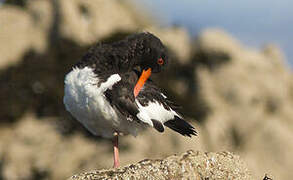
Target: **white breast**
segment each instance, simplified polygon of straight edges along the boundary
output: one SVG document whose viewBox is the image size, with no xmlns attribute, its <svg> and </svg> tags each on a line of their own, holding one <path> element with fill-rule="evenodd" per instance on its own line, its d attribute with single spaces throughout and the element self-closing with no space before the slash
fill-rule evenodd
<svg viewBox="0 0 293 180">
<path fill-rule="evenodd" d="M 106 82 L 101 83 L 100 87 L 97 86 L 99 79 L 95 74 L 91 68 L 87 67 L 80 69 L 75 67 L 71 72 L 67 74 L 65 78 L 64 103 L 67 111 L 68 111 L 90 131 L 94 134 L 109 138 L 113 137 L 113 133 L 117 131 L 122 132 L 126 134 L 130 133 L 136 135 L 136 128 L 133 127 L 134 125 L 130 123 L 118 114 L 115 111 L 106 99 L 104 93 L 107 89 L 111 89 L 115 83 L 119 82 L 121 78 L 118 74 L 114 74 L 109 77 Z"/>
</svg>

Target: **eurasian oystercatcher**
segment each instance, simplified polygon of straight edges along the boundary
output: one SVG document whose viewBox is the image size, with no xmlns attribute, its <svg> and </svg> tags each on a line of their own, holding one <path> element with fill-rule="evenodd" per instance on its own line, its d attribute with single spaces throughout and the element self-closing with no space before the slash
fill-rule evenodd
<svg viewBox="0 0 293 180">
<path fill-rule="evenodd" d="M 64 103 L 67 110 L 91 132 L 95 135 L 113 139 L 114 149 L 114 167 L 119 167 L 118 139 L 118 135 L 124 135 L 131 134 L 136 136 L 138 131 L 146 126 L 150 126 L 154 128 L 159 132 L 163 132 L 165 126 L 185 136 L 197 135 L 193 126 L 183 120 L 182 116 L 177 111 L 177 106 L 169 100 L 153 82 L 149 78 L 152 72 L 157 73 L 167 64 L 168 58 L 164 46 L 159 38 L 150 33 L 146 32 L 132 35 L 120 41 L 109 44 L 97 44 L 90 49 L 65 77 Z"/>
</svg>

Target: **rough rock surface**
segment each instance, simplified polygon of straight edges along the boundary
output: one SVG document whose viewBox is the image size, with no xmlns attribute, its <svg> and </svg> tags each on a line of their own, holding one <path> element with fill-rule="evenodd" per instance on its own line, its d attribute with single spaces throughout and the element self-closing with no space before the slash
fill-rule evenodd
<svg viewBox="0 0 293 180">
<path fill-rule="evenodd" d="M 130 165 L 116 169 L 91 171 L 72 176 L 69 180 L 80 180 L 117 179 L 154 179 L 158 180 L 169 179 L 192 179 L 196 180 L 205 179 L 215 179 L 213 180 L 230 179 L 249 180 L 252 178 L 244 163 L 240 160 L 238 156 L 228 152 L 210 153 L 195 152 L 191 151 L 186 152 L 178 156 L 174 155 L 161 160 L 145 160 L 138 162 L 140 163 Z"/>
</svg>

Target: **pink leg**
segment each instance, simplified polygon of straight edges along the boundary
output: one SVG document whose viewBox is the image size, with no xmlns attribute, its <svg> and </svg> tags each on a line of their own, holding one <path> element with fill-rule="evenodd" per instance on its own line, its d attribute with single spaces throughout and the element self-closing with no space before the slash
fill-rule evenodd
<svg viewBox="0 0 293 180">
<path fill-rule="evenodd" d="M 118 141 L 118 134 L 115 133 L 113 140 L 114 152 L 114 168 L 118 168 L 120 164 L 119 161 L 119 156 Z"/>
</svg>

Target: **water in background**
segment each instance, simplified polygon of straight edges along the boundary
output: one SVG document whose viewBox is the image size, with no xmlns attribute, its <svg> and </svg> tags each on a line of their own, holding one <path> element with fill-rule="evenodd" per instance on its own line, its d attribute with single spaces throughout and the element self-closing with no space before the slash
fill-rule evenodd
<svg viewBox="0 0 293 180">
<path fill-rule="evenodd" d="M 148 8 L 151 13 L 158 17 L 164 25 L 171 25 L 175 24 L 186 27 L 191 34 L 194 35 L 202 29 L 210 27 L 218 27 L 227 31 L 246 45 L 256 47 L 260 47 L 267 43 L 273 43 L 278 45 L 284 52 L 289 63 L 292 68 L 293 62 L 293 49 L 292 45 L 293 37 L 293 0 L 260 0 L 256 1 L 252 0 L 223 0 L 219 1 L 211 0 L 182 0 L 178 1 L 162 0 L 141 0 L 140 2 L 142 6 Z"/>
</svg>

